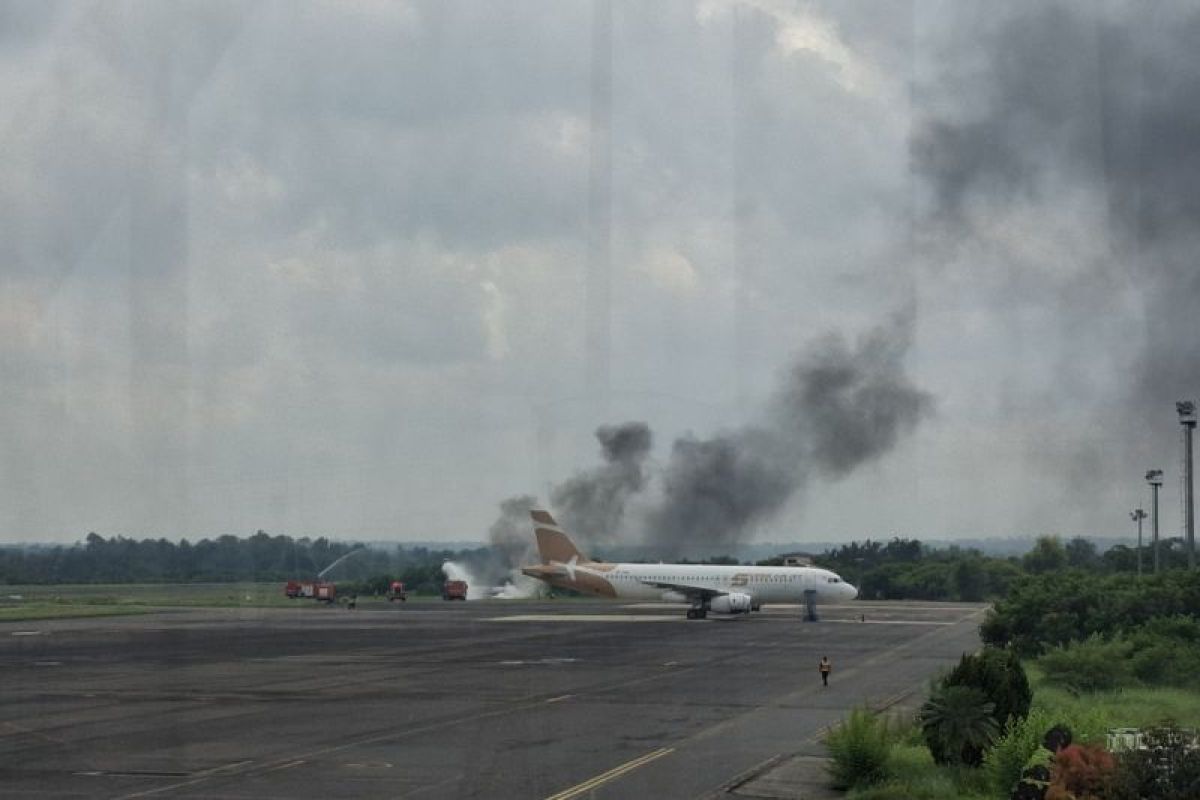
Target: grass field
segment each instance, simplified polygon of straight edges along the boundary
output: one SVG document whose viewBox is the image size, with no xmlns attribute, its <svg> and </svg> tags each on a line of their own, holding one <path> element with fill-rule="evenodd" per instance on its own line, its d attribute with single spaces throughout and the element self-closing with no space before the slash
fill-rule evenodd
<svg viewBox="0 0 1200 800">
<path fill-rule="evenodd" d="M 18 605 L 14 604 L 0 605 L 0 622 L 25 621 L 66 618 L 114 616 L 146 613 L 154 609 L 145 606 L 101 604 L 88 605 L 80 604 L 61 604 L 36 602 Z"/>
<path fill-rule="evenodd" d="M 316 602 L 311 600 L 289 598 L 284 595 L 282 582 L 265 583 L 177 584 L 83 584 L 61 585 L 15 585 L 0 587 L 0 621 L 11 621 L 147 613 L 162 608 L 293 608 Z M 360 605 L 387 604 L 386 598 L 360 595 L 357 600 Z M 409 596 L 409 603 L 442 602 L 438 596 Z"/>
<path fill-rule="evenodd" d="M 1086 739 L 1102 741 L 1105 732 L 1112 727 L 1143 727 L 1153 725 L 1168 719 L 1185 726 L 1200 727 L 1200 691 L 1161 687 L 1131 687 L 1113 691 L 1074 695 L 1064 689 L 1045 684 L 1036 663 L 1027 665 L 1027 672 L 1035 692 L 1034 707 L 1045 709 L 1066 721 Z"/>
</svg>

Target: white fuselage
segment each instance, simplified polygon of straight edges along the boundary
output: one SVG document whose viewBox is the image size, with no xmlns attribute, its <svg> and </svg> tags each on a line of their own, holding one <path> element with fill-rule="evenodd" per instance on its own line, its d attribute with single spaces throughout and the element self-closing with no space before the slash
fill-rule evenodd
<svg viewBox="0 0 1200 800">
<path fill-rule="evenodd" d="M 684 602 L 688 599 L 683 593 L 661 586 L 667 584 L 703 588 L 729 594 L 740 593 L 749 595 L 756 603 L 803 603 L 807 590 L 814 590 L 816 602 L 847 601 L 857 597 L 857 589 L 829 570 L 810 567 L 767 567 L 707 565 L 621 563 L 603 566 L 613 568 L 593 573 L 604 578 L 615 589 L 617 598 L 644 600 L 664 600 Z M 576 571 L 590 572 L 589 565 L 577 565 Z"/>
</svg>

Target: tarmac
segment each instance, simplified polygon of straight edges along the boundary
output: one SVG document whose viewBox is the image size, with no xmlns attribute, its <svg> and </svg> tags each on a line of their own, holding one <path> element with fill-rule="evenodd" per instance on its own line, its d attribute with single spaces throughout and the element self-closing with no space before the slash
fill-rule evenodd
<svg viewBox="0 0 1200 800">
<path fill-rule="evenodd" d="M 856 706 L 912 705 L 932 676 L 978 646 L 979 605 L 856 602 L 821 608 L 821 622 L 805 623 L 797 607 L 770 607 L 750 616 L 687 621 L 684 606 L 560 600 L 540 602 L 482 601 L 325 608 L 304 600 L 287 609 L 173 610 L 142 616 L 0 624 L 0 795 L 9 798 L 323 798 L 817 798 L 834 796 L 825 786 L 820 734 Z M 829 688 L 823 688 L 816 668 L 822 654 L 835 664 Z"/>
</svg>

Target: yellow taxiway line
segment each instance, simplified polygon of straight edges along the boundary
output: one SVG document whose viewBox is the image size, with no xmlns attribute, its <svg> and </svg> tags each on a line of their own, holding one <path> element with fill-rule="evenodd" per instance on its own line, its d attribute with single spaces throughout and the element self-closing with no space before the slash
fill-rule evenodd
<svg viewBox="0 0 1200 800">
<path fill-rule="evenodd" d="M 570 788 L 566 789 L 545 799 L 547 800 L 569 800 L 609 782 L 638 768 L 673 753 L 675 748 L 661 748 L 632 760 Z"/>
</svg>

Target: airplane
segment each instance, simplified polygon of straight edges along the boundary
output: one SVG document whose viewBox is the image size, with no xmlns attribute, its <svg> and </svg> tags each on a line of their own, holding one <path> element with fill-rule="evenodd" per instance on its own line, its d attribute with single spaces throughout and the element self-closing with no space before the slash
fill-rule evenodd
<svg viewBox="0 0 1200 800">
<path fill-rule="evenodd" d="M 803 603 L 812 610 L 814 602 L 854 600 L 858 590 L 829 570 L 810 567 L 759 567 L 716 565 L 613 563 L 594 561 L 580 551 L 549 512 L 535 509 L 531 513 L 538 548 L 543 564 L 522 567 L 522 573 L 555 587 L 569 589 L 601 597 L 637 600 L 659 600 L 688 603 L 687 619 L 705 619 L 708 613 L 735 615 L 759 610 L 763 603 Z"/>
</svg>

